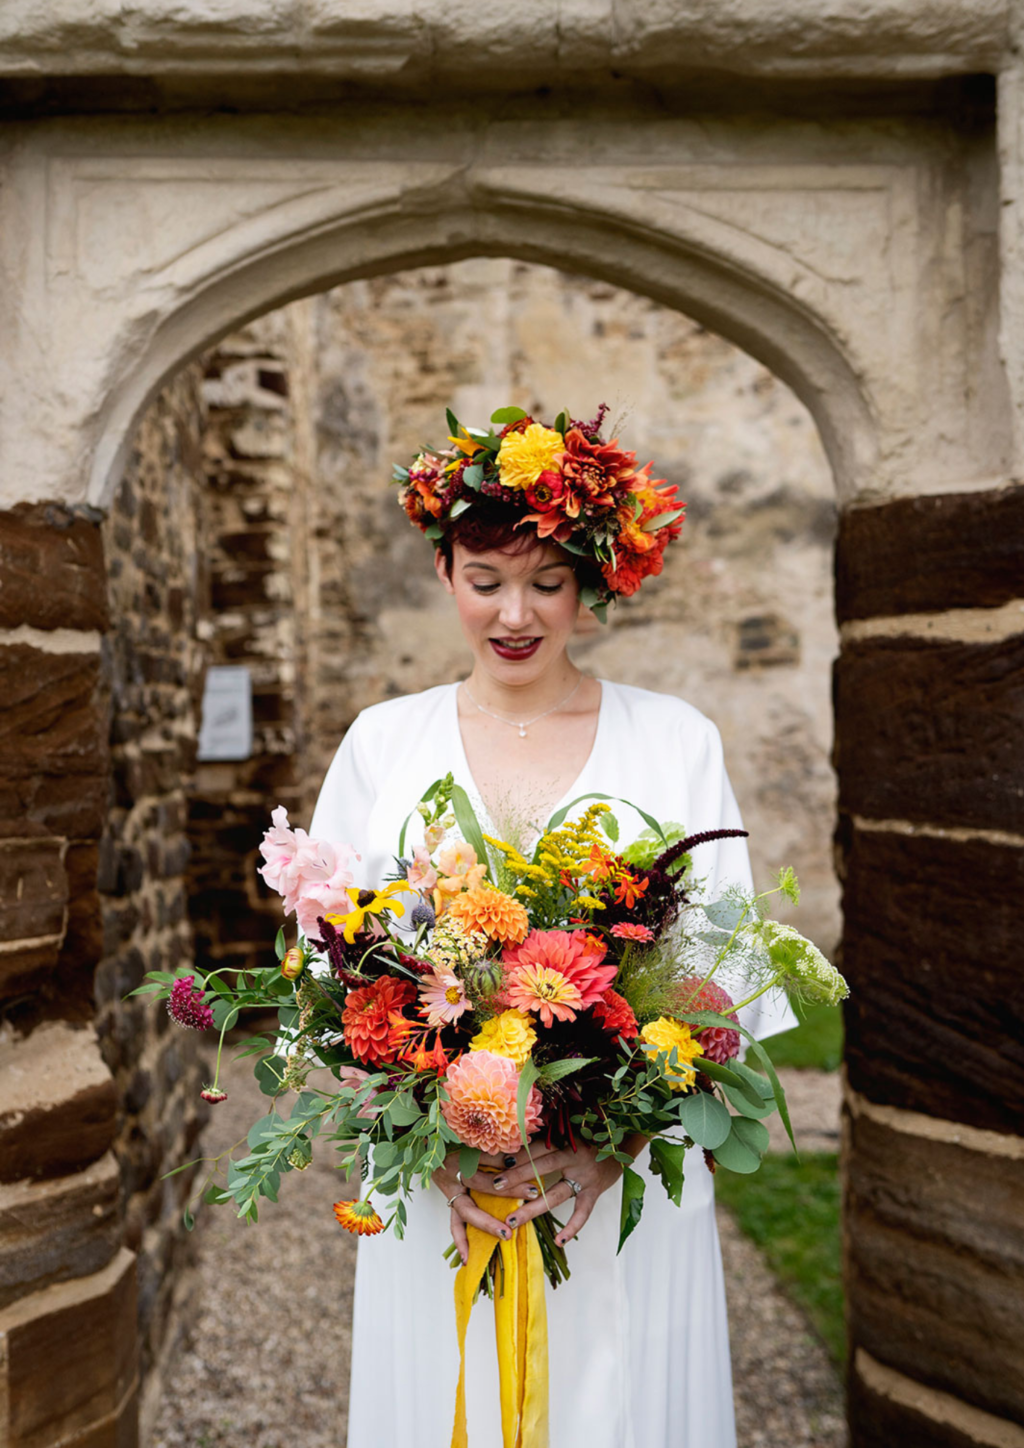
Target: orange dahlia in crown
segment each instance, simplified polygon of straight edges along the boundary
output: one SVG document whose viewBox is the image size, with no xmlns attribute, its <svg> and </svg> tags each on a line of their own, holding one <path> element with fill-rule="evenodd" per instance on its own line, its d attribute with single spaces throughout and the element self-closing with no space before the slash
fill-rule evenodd
<svg viewBox="0 0 1024 1448">
<path fill-rule="evenodd" d="M 673 484 L 651 477 L 652 462 L 638 468 L 635 453 L 621 450 L 616 437 L 606 441 L 600 434 L 608 408 L 602 403 L 593 419 L 581 422 L 562 412 L 551 427 L 513 406 L 494 412 L 489 430 L 466 427 L 448 410 L 448 447 L 420 451 L 408 467 L 396 466 L 392 479 L 400 485 L 400 501 L 410 519 L 433 541 L 440 542 L 454 523 L 485 499 L 504 504 L 515 514 L 515 527 L 533 527 L 539 539 L 557 543 L 581 560 L 581 601 L 601 616 L 611 598 L 635 594 L 645 578 L 662 572 L 664 548 L 680 535 L 685 508 Z"/>
</svg>

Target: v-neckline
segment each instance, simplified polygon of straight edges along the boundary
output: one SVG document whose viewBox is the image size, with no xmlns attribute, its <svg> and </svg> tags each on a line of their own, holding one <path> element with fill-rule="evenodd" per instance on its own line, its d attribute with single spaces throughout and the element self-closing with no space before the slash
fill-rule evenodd
<svg viewBox="0 0 1024 1448">
<path fill-rule="evenodd" d="M 605 726 L 607 714 L 608 682 L 597 678 L 601 691 L 597 721 L 591 747 L 579 771 L 563 794 L 548 810 L 548 818 L 576 798 L 579 788 L 595 759 Z M 467 790 L 481 807 L 488 823 L 492 825 L 489 809 L 470 767 L 461 729 L 458 711 L 458 691 L 461 681 L 456 681 L 450 688 L 450 707 L 453 713 L 454 737 Z M 455 783 L 461 782 L 456 770 Z"/>
</svg>

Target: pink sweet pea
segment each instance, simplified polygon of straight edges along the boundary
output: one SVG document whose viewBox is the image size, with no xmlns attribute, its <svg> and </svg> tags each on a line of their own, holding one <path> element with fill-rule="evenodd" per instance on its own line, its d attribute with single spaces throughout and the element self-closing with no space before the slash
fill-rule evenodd
<svg viewBox="0 0 1024 1448">
<path fill-rule="evenodd" d="M 415 849 L 412 864 L 407 868 L 406 878 L 409 885 L 414 889 L 426 892 L 432 891 L 437 883 L 438 875 L 431 863 L 428 851 L 425 847 L 421 846 Z"/>
</svg>

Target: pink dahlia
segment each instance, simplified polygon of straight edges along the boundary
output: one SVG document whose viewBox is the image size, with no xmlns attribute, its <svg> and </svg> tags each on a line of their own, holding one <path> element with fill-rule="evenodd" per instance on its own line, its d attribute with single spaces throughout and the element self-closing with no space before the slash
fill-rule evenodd
<svg viewBox="0 0 1024 1448">
<path fill-rule="evenodd" d="M 680 981 L 674 990 L 673 1011 L 677 1019 L 685 1022 L 687 1012 L 706 1011 L 722 1015 L 735 1022 L 739 1018 L 730 1010 L 734 1003 L 730 995 L 712 980 L 702 984 L 700 977 L 694 976 Z M 721 1064 L 738 1055 L 740 1047 L 740 1032 L 720 1026 L 693 1027 L 700 1032 L 696 1038 L 701 1054 Z"/>
<path fill-rule="evenodd" d="M 200 1031 L 210 1028 L 214 1023 L 212 1010 L 205 1000 L 203 990 L 193 987 L 194 975 L 177 978 L 172 988 L 167 1001 L 167 1009 L 172 1019 L 180 1026 Z"/>
<path fill-rule="evenodd" d="M 533 966 L 556 971 L 577 989 L 580 996 L 580 1008 L 585 1009 L 598 1001 L 615 978 L 617 967 L 613 964 L 603 965 L 604 946 L 581 930 L 571 932 L 532 930 L 520 946 L 506 948 L 502 956 L 508 972 L 506 989 L 513 984 L 517 971 Z"/>
<path fill-rule="evenodd" d="M 442 1102 L 441 1109 L 448 1124 L 464 1144 L 490 1154 L 516 1153 L 523 1144 L 517 1121 L 517 1101 L 519 1069 L 512 1060 L 485 1050 L 476 1050 L 465 1054 L 448 1066 L 445 1081 L 448 1099 Z M 535 1085 L 529 1092 L 525 1109 L 527 1136 L 531 1136 L 540 1125 L 541 1095 Z"/>
<path fill-rule="evenodd" d="M 619 939 L 632 942 L 649 943 L 655 941 L 655 933 L 648 927 L 640 924 L 622 923 L 617 923 L 610 928 L 610 934 Z"/>
</svg>

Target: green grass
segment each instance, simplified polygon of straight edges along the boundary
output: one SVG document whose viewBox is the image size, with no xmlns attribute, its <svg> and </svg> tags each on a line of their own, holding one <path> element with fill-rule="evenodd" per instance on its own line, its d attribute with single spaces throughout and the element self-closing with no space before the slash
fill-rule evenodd
<svg viewBox="0 0 1024 1448">
<path fill-rule="evenodd" d="M 762 1250 L 768 1264 L 790 1296 L 806 1313 L 837 1367 L 844 1366 L 846 1351 L 841 1274 L 840 1195 L 836 1154 L 806 1154 L 798 1163 L 792 1155 L 768 1155 L 753 1175 L 736 1175 L 720 1168 L 715 1177 L 717 1198 L 732 1211 L 741 1230 Z"/>
<path fill-rule="evenodd" d="M 794 1007 L 802 1021 L 797 1027 L 769 1038 L 765 1044 L 775 1066 L 832 1071 L 838 1070 L 842 1058 L 843 1036 L 842 1012 L 840 1007 L 820 1005 Z"/>
</svg>

